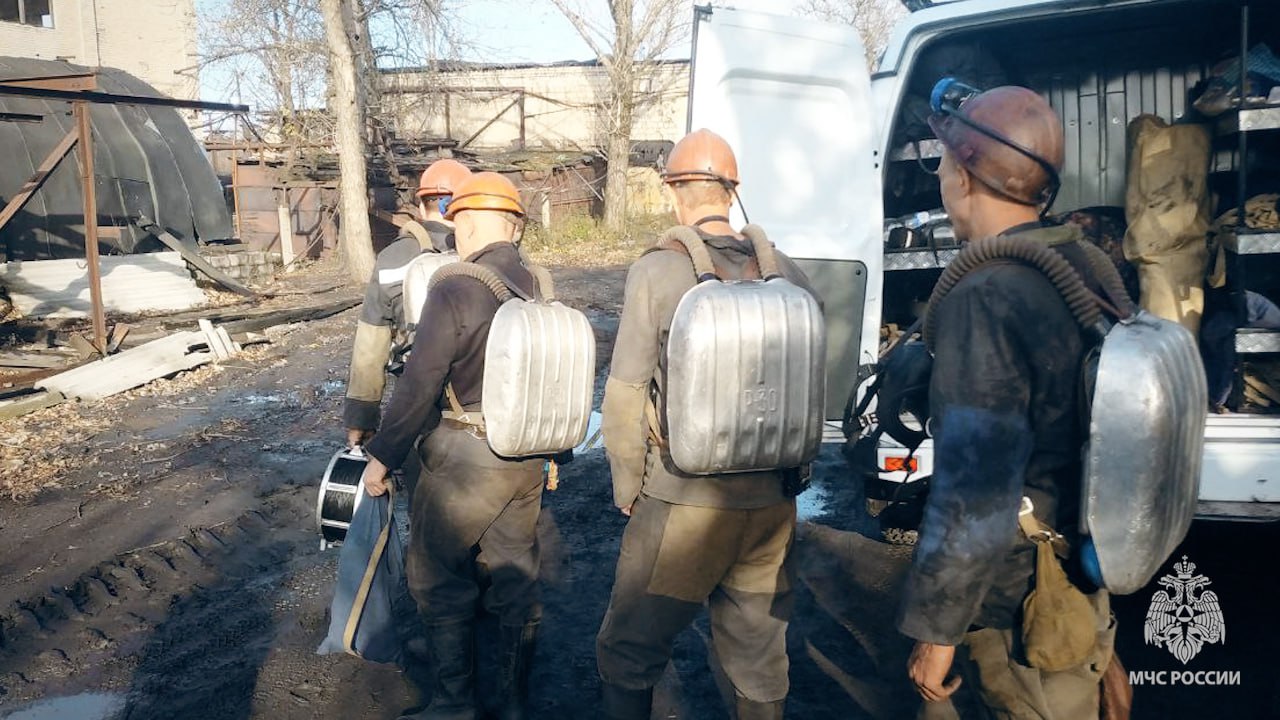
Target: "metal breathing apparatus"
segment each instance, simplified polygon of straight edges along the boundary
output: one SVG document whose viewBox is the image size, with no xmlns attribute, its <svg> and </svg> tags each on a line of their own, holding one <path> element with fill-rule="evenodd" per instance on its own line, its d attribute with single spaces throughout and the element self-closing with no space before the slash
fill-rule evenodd
<svg viewBox="0 0 1280 720">
<path fill-rule="evenodd" d="M 1060 175 L 1051 162 L 992 128 L 971 118 L 963 110 L 964 104 L 982 94 L 982 90 L 966 84 L 953 77 L 944 77 L 936 83 L 931 93 L 930 102 L 931 109 L 935 114 L 950 117 L 986 137 L 1013 150 L 1031 160 L 1044 170 L 1049 180 L 1040 197 L 1042 205 L 1041 218 L 1048 213 L 1061 187 Z"/>
</svg>

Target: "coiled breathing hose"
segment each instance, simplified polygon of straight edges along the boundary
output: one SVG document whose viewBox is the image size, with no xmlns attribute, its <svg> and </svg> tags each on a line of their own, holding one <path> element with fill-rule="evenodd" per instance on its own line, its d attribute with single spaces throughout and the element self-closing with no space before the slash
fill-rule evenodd
<svg viewBox="0 0 1280 720">
<path fill-rule="evenodd" d="M 493 271 L 479 264 L 470 262 L 457 262 L 442 267 L 432 276 L 428 290 L 434 289 L 440 282 L 451 277 L 467 277 L 483 282 L 502 304 L 515 297 L 511 290 Z"/>
<path fill-rule="evenodd" d="M 969 242 L 943 272 L 930 297 L 924 327 L 924 336 L 930 353 L 936 351 L 933 343 L 936 336 L 936 308 L 942 299 L 949 294 L 966 274 L 989 262 L 1000 260 L 1010 260 L 1028 265 L 1042 272 L 1062 297 L 1076 321 L 1084 330 L 1105 334 L 1100 298 L 1087 287 L 1074 267 L 1049 245 L 1025 237 L 1013 236 L 997 236 Z M 1134 307 L 1113 264 L 1101 250 L 1085 242 L 1080 242 L 1091 270 L 1124 319 L 1134 314 Z"/>
</svg>

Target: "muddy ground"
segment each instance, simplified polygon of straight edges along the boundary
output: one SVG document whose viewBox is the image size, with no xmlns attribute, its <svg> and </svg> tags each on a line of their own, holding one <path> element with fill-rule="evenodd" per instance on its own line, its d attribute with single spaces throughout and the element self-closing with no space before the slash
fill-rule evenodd
<svg viewBox="0 0 1280 720">
<path fill-rule="evenodd" d="M 340 411 L 351 334 L 357 309 L 322 320 L 274 329 L 271 343 L 213 368 L 104 401 L 48 410 L 0 425 L 0 442 L 35 444 L 72 421 L 89 428 L 50 454 L 61 462 L 56 485 L 23 500 L 0 500 L 0 717 L 91 720 L 114 718 L 300 718 L 387 719 L 424 699 L 397 668 L 314 652 L 326 632 L 337 550 L 320 551 L 314 516 L 318 480 L 341 440 Z M 910 718 L 915 706 L 901 669 L 910 646 L 893 631 L 894 588 L 911 550 L 868 539 L 878 533 L 834 446 L 817 462 L 815 487 L 805 495 L 796 558 L 802 582 L 789 638 L 792 684 L 787 717 L 813 719 Z M 606 606 L 624 520 L 612 507 L 606 460 L 598 449 L 563 467 L 559 490 L 545 495 L 541 524 L 545 617 L 533 680 L 534 718 L 595 718 L 594 635 Z M 1217 585 L 1228 630 L 1226 645 L 1209 647 L 1185 669 L 1241 670 L 1240 688 L 1138 688 L 1138 718 L 1278 718 L 1275 602 L 1280 586 L 1269 561 L 1279 539 L 1274 527 L 1197 525 L 1184 550 Z M 728 717 L 708 662 L 708 625 L 705 618 L 682 635 L 658 694 L 656 717 L 696 719 Z M 623 270 L 556 270 L 561 297 L 588 312 L 597 328 L 602 364 L 608 359 L 622 287 Z M 1167 652 L 1143 646 L 1141 628 L 1149 592 L 1121 601 L 1121 651 L 1132 670 L 1183 669 Z"/>
</svg>

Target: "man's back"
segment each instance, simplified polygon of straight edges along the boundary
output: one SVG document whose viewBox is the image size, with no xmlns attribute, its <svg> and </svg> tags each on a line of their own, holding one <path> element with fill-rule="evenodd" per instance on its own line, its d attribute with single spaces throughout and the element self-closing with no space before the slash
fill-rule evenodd
<svg viewBox="0 0 1280 720">
<path fill-rule="evenodd" d="M 645 255 L 634 263 L 628 275 L 624 315 L 619 327 L 618 340 L 626 352 L 615 352 L 610 376 L 634 383 L 655 382 L 660 398 L 665 392 L 666 341 L 676 309 L 684 294 L 698 283 L 689 256 L 674 250 L 658 250 Z M 710 476 L 691 476 L 677 469 L 663 448 L 653 445 L 646 463 L 644 491 L 651 496 L 673 503 L 731 508 L 763 507 L 785 500 L 778 471 L 752 472 Z M 727 279 L 746 278 L 754 260 L 750 242 L 727 236 L 707 236 L 702 237 L 718 271 Z M 791 282 L 803 288 L 820 300 L 804 274 L 782 252 L 776 252 L 780 272 Z"/>
</svg>

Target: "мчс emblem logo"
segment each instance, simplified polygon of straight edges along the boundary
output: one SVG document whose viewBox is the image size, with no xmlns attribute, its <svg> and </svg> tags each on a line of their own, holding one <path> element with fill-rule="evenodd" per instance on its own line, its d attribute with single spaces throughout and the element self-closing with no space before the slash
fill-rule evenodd
<svg viewBox="0 0 1280 720">
<path fill-rule="evenodd" d="M 1182 561 L 1174 564 L 1174 573 L 1163 576 L 1156 582 L 1164 588 L 1155 593 L 1147 613 L 1144 629 L 1144 639 L 1147 644 L 1164 647 L 1185 665 L 1208 643 L 1225 643 L 1225 623 L 1216 593 L 1206 589 L 1211 582 L 1206 576 L 1195 573 L 1196 565 L 1183 556 Z"/>
</svg>

